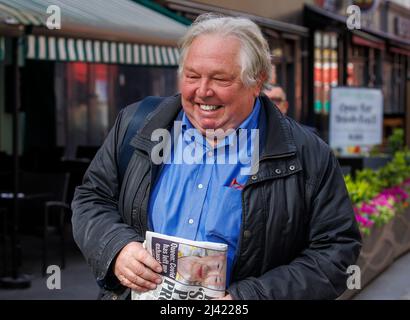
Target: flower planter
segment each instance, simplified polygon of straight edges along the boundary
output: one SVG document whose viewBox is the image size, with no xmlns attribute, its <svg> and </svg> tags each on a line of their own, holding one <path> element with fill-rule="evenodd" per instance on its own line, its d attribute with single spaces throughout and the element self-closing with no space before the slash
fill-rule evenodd
<svg viewBox="0 0 410 320">
<path fill-rule="evenodd" d="M 400 256 L 410 250 L 410 207 L 403 212 L 398 214 L 388 223 L 380 227 L 372 226 L 370 235 L 363 237 L 363 245 L 360 255 L 356 264 L 360 267 L 361 273 L 361 288 L 363 288 L 382 272 L 386 269 Z M 349 299 L 361 291 L 359 289 L 353 290 L 347 289 L 338 299 L 344 300 Z"/>
<path fill-rule="evenodd" d="M 392 226 L 392 230 L 393 240 L 395 244 L 395 256 L 396 258 L 400 256 L 410 250 L 410 209 L 408 208 L 401 214 L 397 215 Z"/>
</svg>

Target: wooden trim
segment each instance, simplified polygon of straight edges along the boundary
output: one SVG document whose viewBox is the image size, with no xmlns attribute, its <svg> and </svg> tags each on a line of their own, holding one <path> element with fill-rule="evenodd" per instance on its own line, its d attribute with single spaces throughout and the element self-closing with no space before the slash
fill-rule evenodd
<svg viewBox="0 0 410 320">
<path fill-rule="evenodd" d="M 354 34 L 352 37 L 352 43 L 356 45 L 369 47 L 381 50 L 385 50 L 385 46 L 384 42 L 378 42 L 370 40 L 360 36 Z"/>
<path fill-rule="evenodd" d="M 409 56 L 410 56 L 410 48 L 408 49 L 401 48 L 395 47 L 389 47 L 389 51 L 393 53 Z"/>
</svg>

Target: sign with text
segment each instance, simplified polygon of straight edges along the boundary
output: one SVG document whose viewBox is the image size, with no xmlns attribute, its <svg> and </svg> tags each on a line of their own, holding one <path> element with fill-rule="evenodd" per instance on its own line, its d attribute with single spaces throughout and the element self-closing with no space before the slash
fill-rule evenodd
<svg viewBox="0 0 410 320">
<path fill-rule="evenodd" d="M 383 104 L 383 95 L 381 89 L 365 88 L 339 87 L 331 88 L 330 132 L 329 140 L 331 148 L 336 148 L 350 146 L 369 146 L 381 144 L 382 140 Z"/>
</svg>

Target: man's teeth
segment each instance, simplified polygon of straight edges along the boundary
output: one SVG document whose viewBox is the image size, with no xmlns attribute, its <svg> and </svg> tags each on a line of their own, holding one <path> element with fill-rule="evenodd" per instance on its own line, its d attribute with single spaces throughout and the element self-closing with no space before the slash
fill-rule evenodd
<svg viewBox="0 0 410 320">
<path fill-rule="evenodd" d="M 202 105 L 201 103 L 200 107 L 202 110 L 207 111 L 211 111 L 216 110 L 222 106 L 212 105 Z"/>
</svg>

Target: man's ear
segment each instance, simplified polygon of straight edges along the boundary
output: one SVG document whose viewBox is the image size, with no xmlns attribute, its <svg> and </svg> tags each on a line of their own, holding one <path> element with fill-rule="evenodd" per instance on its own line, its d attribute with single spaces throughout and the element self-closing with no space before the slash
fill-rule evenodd
<svg viewBox="0 0 410 320">
<path fill-rule="evenodd" d="M 177 80 L 178 93 L 179 92 L 181 92 L 182 86 L 182 77 L 183 77 L 182 75 L 178 75 Z"/>
<path fill-rule="evenodd" d="M 268 77 L 264 74 L 262 74 L 257 78 L 256 89 L 256 96 L 254 97 L 260 96 L 263 91 L 263 85 L 267 78 Z"/>
<path fill-rule="evenodd" d="M 282 105 L 283 110 L 281 110 L 284 115 L 286 115 L 288 111 L 289 104 L 288 101 L 284 101 L 283 100 Z"/>
</svg>

